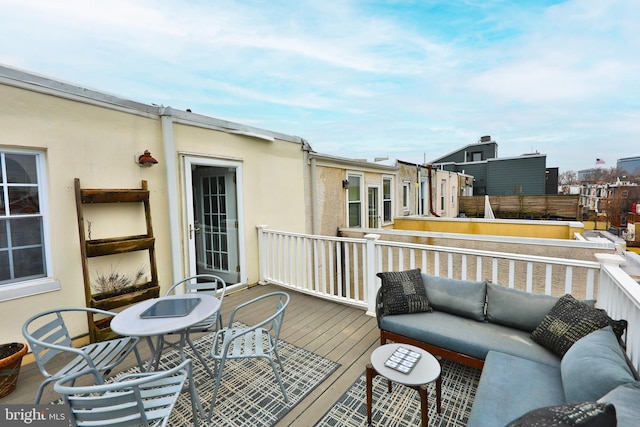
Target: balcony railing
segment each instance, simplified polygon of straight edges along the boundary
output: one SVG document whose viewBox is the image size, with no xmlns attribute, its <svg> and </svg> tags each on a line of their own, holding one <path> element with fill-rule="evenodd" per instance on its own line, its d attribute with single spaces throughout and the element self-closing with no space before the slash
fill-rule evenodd
<svg viewBox="0 0 640 427">
<path fill-rule="evenodd" d="M 605 309 L 613 319 L 627 319 L 629 324 L 626 339 L 628 355 L 636 369 L 640 369 L 640 286 L 619 267 L 624 260 L 621 256 L 609 254 L 596 254 L 598 261 L 589 261 L 419 244 L 381 240 L 379 235 L 370 234 L 360 238 L 347 238 L 301 234 L 271 230 L 261 225 L 258 229 L 260 270 L 260 281 L 276 284 L 319 297 L 359 307 L 374 315 L 375 296 L 381 282 L 375 275 L 383 271 L 398 271 L 418 267 L 425 273 L 445 277 L 472 280 L 486 280 L 531 292 L 560 296 L 568 292 L 580 299 L 597 299 L 596 306 Z"/>
</svg>

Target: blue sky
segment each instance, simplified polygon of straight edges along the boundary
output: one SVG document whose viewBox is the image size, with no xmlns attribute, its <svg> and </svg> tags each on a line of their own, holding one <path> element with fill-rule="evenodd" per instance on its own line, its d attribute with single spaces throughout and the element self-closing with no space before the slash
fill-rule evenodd
<svg viewBox="0 0 640 427">
<path fill-rule="evenodd" d="M 89 0 L 0 0 L 0 63 L 141 102 L 159 104 L 306 138 L 319 153 L 355 158 L 386 157 L 413 162 L 428 162 L 490 134 L 499 145 L 500 158 L 535 152 L 547 154 L 547 166 L 566 171 L 594 167 L 596 158 L 605 159 L 605 167 L 615 166 L 615 159 L 640 155 L 640 1 L 634 0 L 441 0 L 358 1 L 354 0 L 185 1 Z"/>
</svg>

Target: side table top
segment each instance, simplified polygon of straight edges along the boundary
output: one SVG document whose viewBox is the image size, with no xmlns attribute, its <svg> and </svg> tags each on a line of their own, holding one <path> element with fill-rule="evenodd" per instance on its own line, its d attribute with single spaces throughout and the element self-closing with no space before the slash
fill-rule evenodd
<svg viewBox="0 0 640 427">
<path fill-rule="evenodd" d="M 371 354 L 371 363 L 378 374 L 394 382 L 411 386 L 417 386 L 430 383 L 436 380 L 440 376 L 441 368 L 439 361 L 432 355 L 428 352 L 418 347 L 406 344 L 394 343 L 380 346 Z M 408 374 L 403 373 L 385 366 L 386 361 L 399 347 L 403 347 L 421 354 L 419 361 Z"/>
</svg>

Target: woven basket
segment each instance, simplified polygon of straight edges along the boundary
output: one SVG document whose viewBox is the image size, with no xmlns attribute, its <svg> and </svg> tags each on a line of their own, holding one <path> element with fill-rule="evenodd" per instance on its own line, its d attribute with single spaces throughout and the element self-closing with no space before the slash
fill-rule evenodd
<svg viewBox="0 0 640 427">
<path fill-rule="evenodd" d="M 16 387 L 22 360 L 28 349 L 26 344 L 18 343 L 12 343 L 0 345 L 0 354 L 8 353 L 9 355 L 0 360 L 0 398 L 2 398 L 14 391 Z"/>
</svg>

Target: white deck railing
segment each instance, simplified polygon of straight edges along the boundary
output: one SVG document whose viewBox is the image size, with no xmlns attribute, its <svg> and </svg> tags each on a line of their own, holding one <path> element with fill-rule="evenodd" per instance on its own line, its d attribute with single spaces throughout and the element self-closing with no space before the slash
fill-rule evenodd
<svg viewBox="0 0 640 427">
<path fill-rule="evenodd" d="M 470 280 L 486 280 L 531 292 L 560 296 L 568 292 L 580 299 L 597 299 L 597 306 L 604 309 L 615 319 L 627 319 L 629 323 L 627 335 L 627 351 L 635 367 L 640 368 L 640 286 L 620 268 L 623 257 L 609 254 L 598 255 L 598 261 L 588 261 L 449 247 L 380 240 L 380 235 L 370 234 L 360 239 L 300 234 L 271 230 L 261 225 L 258 230 L 260 281 L 274 283 L 312 295 L 363 308 L 371 315 L 375 315 L 375 296 L 381 282 L 375 275 L 383 271 L 399 271 L 411 268 L 419 268 L 426 273 L 439 276 Z"/>
</svg>

